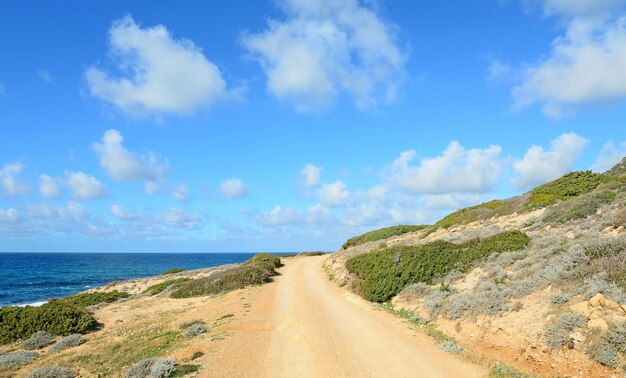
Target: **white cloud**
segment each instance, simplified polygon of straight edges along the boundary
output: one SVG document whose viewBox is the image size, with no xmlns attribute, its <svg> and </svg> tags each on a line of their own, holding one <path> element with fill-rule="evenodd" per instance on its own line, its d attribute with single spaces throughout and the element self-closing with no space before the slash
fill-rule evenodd
<svg viewBox="0 0 626 378">
<path fill-rule="evenodd" d="M 120 108 L 123 112 L 132 116 L 158 115 L 170 113 L 190 113 L 203 106 L 208 106 L 228 95 L 225 82 L 218 67 L 207 59 L 200 48 L 189 39 L 174 39 L 164 25 L 143 28 L 137 24 L 129 15 L 113 23 L 108 35 L 109 39 L 110 53 L 122 74 L 117 78 L 97 67 L 89 67 L 84 74 L 91 94 Z"/>
<path fill-rule="evenodd" d="M 324 184 L 317 190 L 317 194 L 321 204 L 325 206 L 332 207 L 336 207 L 344 205 L 350 197 L 350 193 L 347 189 L 346 184 L 342 181 L 338 180 L 331 184 Z"/>
<path fill-rule="evenodd" d="M 67 175 L 67 185 L 71 192 L 72 199 L 84 200 L 101 199 L 107 197 L 109 193 L 105 186 L 93 176 L 88 175 L 83 172 L 69 172 Z"/>
<path fill-rule="evenodd" d="M 615 145 L 614 141 L 608 141 L 602 148 L 597 156 L 596 160 L 592 166 L 592 170 L 596 172 L 604 172 L 610 169 L 622 160 L 626 155 L 626 141 L 621 143 L 619 146 Z"/>
<path fill-rule="evenodd" d="M 27 195 L 32 193 L 31 187 L 28 185 L 19 181 L 16 176 L 20 174 L 24 168 L 23 164 L 19 162 L 12 162 L 4 165 L 0 170 L 0 185 L 3 189 L 5 194 L 9 196 Z"/>
<path fill-rule="evenodd" d="M 16 210 L 12 208 L 7 209 L 5 210 L 0 208 L 0 223 L 15 223 L 19 221 L 19 216 Z"/>
<path fill-rule="evenodd" d="M 52 177 L 46 174 L 41 174 L 39 177 L 39 192 L 44 198 L 51 199 L 60 197 L 61 189 L 61 185 L 60 180 Z"/>
<path fill-rule="evenodd" d="M 115 217 L 121 220 L 129 221 L 138 219 L 138 216 L 133 213 L 119 204 L 112 204 L 110 208 L 110 213 Z"/>
<path fill-rule="evenodd" d="M 416 155 L 414 150 L 405 151 L 393 162 L 391 166 L 386 168 L 383 174 L 389 183 L 410 194 L 443 194 L 468 192 L 477 193 L 489 191 L 495 184 L 500 175 L 504 163 L 500 157 L 501 150 L 500 146 L 493 146 L 483 149 L 466 149 L 457 142 L 453 140 L 440 156 L 422 159 L 417 167 L 409 165 Z"/>
<path fill-rule="evenodd" d="M 242 44 L 260 63 L 267 77 L 267 90 L 279 99 L 291 104 L 299 111 L 306 112 L 323 110 L 331 106 L 343 91 L 351 96 L 355 105 L 361 109 L 371 108 L 382 102 L 394 101 L 403 79 L 406 54 L 396 43 L 395 26 L 384 20 L 372 9 L 359 0 L 326 0 L 313 2 L 305 0 L 283 0 L 278 3 L 286 18 L 281 21 L 271 20 L 265 32 L 243 35 Z"/>
<path fill-rule="evenodd" d="M 182 202 L 186 202 L 189 198 L 189 193 L 188 186 L 184 183 L 180 183 L 175 185 L 171 192 L 172 197 L 176 200 Z"/>
<path fill-rule="evenodd" d="M 306 187 L 314 187 L 320 185 L 321 181 L 321 174 L 322 168 L 311 164 L 307 164 L 300 172 L 301 179 L 302 184 Z"/>
<path fill-rule="evenodd" d="M 487 69 L 486 77 L 489 82 L 496 83 L 509 76 L 513 70 L 511 66 L 505 63 L 504 63 L 497 59 L 491 59 L 490 63 Z"/>
<path fill-rule="evenodd" d="M 523 82 L 511 90 L 516 108 L 522 108 L 541 103 L 544 114 L 556 118 L 593 105 L 610 105 L 626 98 L 626 55 L 626 0 L 605 0 L 597 1 L 543 0 L 541 4 L 544 14 L 561 17 L 566 26 L 564 34 L 556 38 L 552 43 L 552 49 L 548 57 L 527 67 L 523 73 Z"/>
<path fill-rule="evenodd" d="M 231 178 L 223 181 L 220 185 L 219 189 L 222 194 L 231 199 L 236 199 L 244 197 L 248 193 L 248 188 L 246 184 L 241 180 L 237 178 Z"/>
<path fill-rule="evenodd" d="M 155 192 L 164 182 L 169 168 L 167 162 L 160 162 L 153 154 L 143 155 L 134 153 L 126 149 L 123 145 L 123 138 L 119 131 L 115 130 L 109 130 L 104 133 L 102 140 L 93 144 L 93 148 L 99 156 L 100 164 L 111 178 L 119 181 L 138 182 L 144 182 L 145 186 L 146 192 L 150 194 Z"/>
<path fill-rule="evenodd" d="M 516 160 L 513 164 L 514 169 L 517 173 L 517 177 L 512 180 L 513 184 L 522 189 L 533 187 L 557 178 L 570 171 L 573 164 L 582 152 L 583 148 L 588 144 L 588 140 L 573 133 L 566 133 L 561 135 L 550 143 L 550 148 L 547 150 L 540 146 L 535 145 L 529 148 L 521 160 Z"/>
<path fill-rule="evenodd" d="M 183 210 L 179 208 L 172 208 L 167 211 L 159 215 L 157 218 L 164 223 L 171 226 L 184 229 L 195 230 L 200 228 L 201 222 L 200 217 L 196 214 L 191 213 L 187 213 Z"/>
<path fill-rule="evenodd" d="M 37 73 L 38 77 L 43 81 L 48 84 L 54 84 L 54 80 L 53 80 L 51 75 L 49 71 L 47 70 L 38 70 Z"/>
</svg>

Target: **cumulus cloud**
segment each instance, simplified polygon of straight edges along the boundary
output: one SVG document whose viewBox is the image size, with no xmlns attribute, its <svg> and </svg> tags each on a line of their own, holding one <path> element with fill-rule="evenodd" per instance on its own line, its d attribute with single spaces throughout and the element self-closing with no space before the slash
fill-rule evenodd
<svg viewBox="0 0 626 378">
<path fill-rule="evenodd" d="M 192 213 L 188 213 L 183 210 L 179 208 L 172 208 L 167 211 L 161 214 L 157 217 L 160 221 L 170 226 L 186 229 L 193 230 L 199 229 L 201 224 L 201 220 L 199 215 Z"/>
<path fill-rule="evenodd" d="M 264 32 L 244 34 L 242 44 L 260 63 L 267 77 L 267 90 L 279 99 L 293 105 L 297 111 L 307 112 L 323 110 L 331 106 L 339 95 L 345 93 L 352 97 L 355 106 L 361 109 L 371 108 L 382 102 L 394 101 L 404 76 L 404 66 L 407 54 L 396 42 L 395 26 L 382 19 L 373 8 L 367 7 L 361 0 L 326 0 L 313 2 L 304 0 L 282 0 L 277 3 L 285 16 L 283 20 L 271 20 Z"/>
<path fill-rule="evenodd" d="M 43 81 L 48 84 L 54 84 L 54 80 L 53 80 L 51 75 L 49 71 L 47 70 L 38 70 L 37 72 L 37 76 Z"/>
<path fill-rule="evenodd" d="M 320 187 L 317 191 L 317 195 L 321 204 L 325 206 L 332 207 L 336 207 L 344 205 L 348 201 L 350 197 L 350 193 L 347 189 L 346 184 L 342 181 L 338 180 L 331 184 L 325 184 Z"/>
<path fill-rule="evenodd" d="M 248 186 L 241 180 L 237 178 L 231 178 L 223 181 L 220 185 L 219 189 L 222 194 L 231 199 L 238 199 L 243 197 L 247 194 L 248 190 Z"/>
<path fill-rule="evenodd" d="M 83 172 L 69 172 L 67 175 L 67 184 L 73 199 L 84 200 L 101 199 L 107 197 L 109 193 L 105 186 L 98 180 L 94 177 L 86 174 Z"/>
<path fill-rule="evenodd" d="M 145 189 L 147 193 L 152 194 L 163 185 L 166 176 L 169 170 L 168 163 L 159 161 L 153 154 L 143 155 L 131 152 L 123 146 L 123 138 L 120 132 L 116 130 L 109 130 L 104 133 L 101 141 L 93 144 L 93 147 L 99 157 L 100 166 L 105 170 L 110 177 L 118 181 L 137 182 L 141 182 L 145 183 Z"/>
<path fill-rule="evenodd" d="M 524 70 L 522 83 L 512 89 L 512 94 L 516 108 L 522 108 L 541 103 L 544 114 L 557 118 L 580 109 L 595 105 L 610 105 L 626 98 L 626 50 L 626 0 L 604 0 L 596 1 L 542 0 L 540 4 L 545 15 L 561 17 L 560 21 L 566 25 L 564 34 L 556 38 L 552 43 L 552 50 L 545 59 L 530 65 Z"/>
<path fill-rule="evenodd" d="M 121 220 L 129 221 L 138 219 L 138 216 L 132 212 L 121 205 L 119 204 L 112 204 L 110 208 L 110 213 L 115 217 Z"/>
<path fill-rule="evenodd" d="M 44 198 L 51 199 L 60 197 L 61 189 L 61 183 L 59 179 L 50 176 L 46 174 L 41 174 L 39 177 L 39 192 Z"/>
<path fill-rule="evenodd" d="M 135 22 L 130 15 L 114 22 L 108 34 L 109 39 L 110 53 L 121 74 L 117 77 L 96 66 L 89 67 L 85 72 L 85 79 L 92 95 L 118 107 L 125 113 L 132 116 L 158 115 L 172 113 L 190 113 L 201 107 L 210 105 L 227 96 L 227 86 L 218 67 L 206 58 L 201 49 L 189 39 L 175 39 L 164 25 L 143 28 Z"/>
<path fill-rule="evenodd" d="M 26 237 L 30 237 L 34 234 L 41 237 L 51 233 L 78 234 L 94 236 L 100 236 L 113 235 L 118 232 L 117 226 L 109 222 L 102 220 L 99 216 L 92 214 L 80 204 L 71 200 L 66 206 L 56 206 L 46 203 L 35 203 L 27 204 L 25 208 L 25 214 L 18 227 L 11 230 L 17 234 L 21 234 Z"/>
<path fill-rule="evenodd" d="M 10 196 L 27 195 L 32 193 L 32 190 L 30 186 L 26 184 L 19 181 L 16 176 L 20 174 L 24 168 L 23 164 L 19 162 L 12 162 L 4 165 L 0 170 L 0 185 L 6 195 Z"/>
<path fill-rule="evenodd" d="M 173 190 L 172 188 L 171 194 L 174 199 L 178 201 L 183 202 L 187 201 L 189 198 L 189 191 L 188 186 L 184 183 L 180 183 L 175 185 L 174 184 Z"/>
<path fill-rule="evenodd" d="M 322 168 L 312 164 L 308 164 L 300 170 L 301 181 L 303 186 L 308 187 L 314 187 L 320 185 L 321 181 L 321 174 Z"/>
<path fill-rule="evenodd" d="M 0 223 L 15 223 L 19 221 L 19 217 L 18 213 L 15 209 L 11 208 L 9 208 L 5 210 L 0 208 Z"/>
<path fill-rule="evenodd" d="M 472 192 L 477 193 L 489 191 L 495 184 L 500 175 L 504 161 L 500 158 L 501 146 L 493 146 L 483 149 L 466 149 L 458 141 L 452 141 L 440 156 L 423 158 L 417 167 L 410 164 L 417 154 L 414 150 L 402 152 L 398 158 L 394 160 L 390 167 L 386 168 L 383 174 L 389 183 L 407 193 L 414 194 L 442 194 Z"/>
<path fill-rule="evenodd" d="M 516 160 L 513 164 L 514 169 L 518 175 L 512 181 L 519 189 L 524 189 L 536 186 L 555 179 L 570 171 L 573 164 L 589 141 L 586 139 L 574 133 L 566 133 L 561 135 L 550 143 L 550 148 L 546 150 L 543 147 L 535 145 L 529 148 L 521 160 Z"/>
<path fill-rule="evenodd" d="M 622 160 L 626 155 L 626 141 L 616 146 L 613 140 L 606 142 L 600 151 L 593 165 L 592 166 L 592 170 L 596 172 L 604 172 L 610 169 Z"/>
</svg>

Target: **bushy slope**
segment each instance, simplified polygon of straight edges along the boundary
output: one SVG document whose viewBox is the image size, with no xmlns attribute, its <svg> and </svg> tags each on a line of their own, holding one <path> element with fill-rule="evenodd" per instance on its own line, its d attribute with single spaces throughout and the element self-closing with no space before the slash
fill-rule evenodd
<svg viewBox="0 0 626 378">
<path fill-rule="evenodd" d="M 408 247 L 395 247 L 371 253 L 365 254 L 349 259 L 346 264 L 348 271 L 357 275 L 360 279 L 357 283 L 358 289 L 367 300 L 378 302 L 387 301 L 406 286 L 417 282 L 432 283 L 433 278 L 446 275 L 453 269 L 463 272 L 467 271 L 475 262 L 494 253 L 519 250 L 524 248 L 530 243 L 530 238 L 525 234 L 518 231 L 504 232 L 484 240 L 476 239 L 460 244 L 456 244 L 444 241 L 437 241 L 423 245 Z"/>
<path fill-rule="evenodd" d="M 397 226 L 388 227 L 372 231 L 366 233 L 352 238 L 347 241 L 342 247 L 342 249 L 346 249 L 350 247 L 370 242 L 386 239 L 391 237 L 400 235 L 421 230 L 426 228 L 430 226 L 424 225 L 401 225 Z"/>
</svg>

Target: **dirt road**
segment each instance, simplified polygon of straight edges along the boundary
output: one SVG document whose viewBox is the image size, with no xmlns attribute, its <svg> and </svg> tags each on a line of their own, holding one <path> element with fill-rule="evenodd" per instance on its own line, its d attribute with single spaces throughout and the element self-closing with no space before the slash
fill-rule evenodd
<svg viewBox="0 0 626 378">
<path fill-rule="evenodd" d="M 232 322 L 233 333 L 213 356 L 209 370 L 214 376 L 297 377 L 463 377 L 486 376 L 486 371 L 439 350 L 432 340 L 401 320 L 381 310 L 377 310 L 369 303 L 330 282 L 321 266 L 325 256 L 296 258 L 289 260 L 273 283 L 248 291 L 248 305 L 253 308 L 243 322 Z"/>
</svg>

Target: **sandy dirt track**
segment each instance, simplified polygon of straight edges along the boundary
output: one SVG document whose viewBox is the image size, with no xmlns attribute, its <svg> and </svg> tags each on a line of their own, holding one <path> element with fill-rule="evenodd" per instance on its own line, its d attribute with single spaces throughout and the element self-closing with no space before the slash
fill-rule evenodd
<svg viewBox="0 0 626 378">
<path fill-rule="evenodd" d="M 293 377 L 464 377 L 487 376 L 486 370 L 460 360 L 438 349 L 433 341 L 403 321 L 384 311 L 376 309 L 369 303 L 330 282 L 322 268 L 324 256 L 289 259 L 273 283 L 261 287 L 248 299 L 254 309 L 242 323 L 233 324 L 235 332 L 212 357 L 208 369 L 210 375 L 220 376 Z"/>
</svg>

